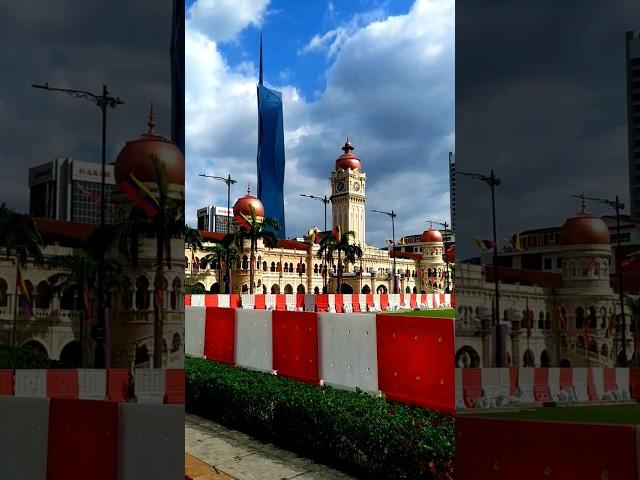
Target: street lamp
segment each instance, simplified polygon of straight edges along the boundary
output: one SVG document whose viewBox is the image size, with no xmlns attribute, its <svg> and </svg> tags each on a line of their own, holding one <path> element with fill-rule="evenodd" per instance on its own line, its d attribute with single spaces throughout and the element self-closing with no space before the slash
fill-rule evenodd
<svg viewBox="0 0 640 480">
<path fill-rule="evenodd" d="M 48 83 L 42 85 L 38 84 L 30 85 L 34 88 L 57 92 L 65 93 L 73 98 L 83 99 L 91 102 L 98 106 L 102 114 L 102 135 L 101 158 L 102 168 L 100 198 L 100 228 L 103 229 L 105 224 L 105 216 L 106 206 L 105 198 L 106 148 L 107 108 L 115 109 L 119 105 L 125 104 L 119 97 L 110 96 L 106 85 L 103 85 L 102 94 L 95 94 L 91 92 L 83 90 L 50 87 Z M 97 327 L 95 333 L 96 344 L 94 364 L 95 368 L 106 368 L 107 364 L 107 355 L 104 344 L 105 340 L 105 293 L 104 288 L 105 266 L 104 251 L 100 252 L 98 271 L 98 300 Z"/>
<path fill-rule="evenodd" d="M 389 212 L 372 209 L 371 211 L 374 212 L 384 214 L 390 217 L 392 221 L 392 246 L 394 254 L 393 257 L 393 293 L 396 294 L 398 293 L 398 290 L 396 274 L 396 265 L 395 242 L 395 218 L 397 215 L 393 210 Z"/>
<path fill-rule="evenodd" d="M 496 346 L 495 353 L 496 367 L 501 367 L 505 364 L 502 341 L 502 334 L 500 318 L 499 295 L 499 281 L 498 252 L 496 226 L 495 191 L 495 187 L 499 186 L 501 182 L 495 175 L 492 169 L 489 176 L 476 173 L 463 172 L 457 171 L 456 174 L 486 183 L 491 189 L 492 214 L 493 232 L 493 265 L 495 285 L 495 311 L 496 333 Z"/>
<path fill-rule="evenodd" d="M 230 173 L 226 178 L 224 177 L 209 175 L 202 173 L 198 175 L 201 177 L 210 178 L 224 182 L 227 186 L 227 235 L 230 234 L 230 191 L 231 185 L 232 185 L 238 182 L 236 180 L 231 178 Z M 225 292 L 230 295 L 231 291 L 231 279 L 229 265 L 229 260 L 228 251 L 226 252 L 225 267 L 225 274 L 226 278 L 225 287 Z"/>
<path fill-rule="evenodd" d="M 326 235 L 327 229 L 327 206 L 331 201 L 325 194 L 322 198 L 314 195 L 304 194 L 300 194 L 300 196 L 320 201 L 324 204 L 324 231 Z M 326 293 L 327 291 L 327 254 L 326 249 L 323 260 L 323 292 Z"/>
<path fill-rule="evenodd" d="M 608 205 L 614 209 L 616 213 L 616 222 L 618 255 L 621 255 L 621 243 L 620 210 L 624 209 L 625 205 L 620 202 L 618 194 L 614 200 L 590 197 L 587 197 L 583 195 L 573 195 L 572 198 L 580 198 L 583 202 L 583 207 L 585 200 L 589 200 Z M 618 275 L 621 316 L 621 324 L 622 334 L 621 338 L 622 342 L 622 353 L 623 361 L 620 367 L 627 367 L 626 344 L 626 323 L 624 307 L 624 293 L 622 268 L 619 262 L 616 267 Z"/>
<path fill-rule="evenodd" d="M 446 276 L 446 288 L 447 294 L 449 291 L 450 284 L 449 279 L 449 267 L 448 269 L 449 264 L 446 252 L 444 252 L 445 254 Z M 447 228 L 449 226 L 446 221 L 445 222 L 441 222 L 429 220 L 427 221 L 431 224 L 433 224 L 434 223 L 443 227 L 446 233 Z"/>
</svg>

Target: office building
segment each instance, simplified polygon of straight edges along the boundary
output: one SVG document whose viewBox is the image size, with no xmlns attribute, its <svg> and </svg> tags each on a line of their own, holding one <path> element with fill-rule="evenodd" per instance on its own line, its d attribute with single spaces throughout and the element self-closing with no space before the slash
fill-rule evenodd
<svg viewBox="0 0 640 480">
<path fill-rule="evenodd" d="M 628 158 L 629 166 L 629 198 L 630 212 L 633 217 L 640 217 L 640 33 L 631 31 L 626 33 L 626 56 L 627 90 Z"/>
<path fill-rule="evenodd" d="M 450 195 L 450 217 L 451 229 L 455 232 L 455 197 L 456 193 L 455 186 L 456 188 L 455 167 L 455 152 L 449 152 L 449 173 Z"/>
<path fill-rule="evenodd" d="M 236 226 L 233 221 L 233 212 L 225 207 L 221 207 L 213 205 L 208 206 L 197 209 L 197 229 L 203 231 L 223 233 L 227 234 L 227 221 L 231 219 L 231 227 L 230 231 L 233 232 L 236 230 Z"/>
</svg>

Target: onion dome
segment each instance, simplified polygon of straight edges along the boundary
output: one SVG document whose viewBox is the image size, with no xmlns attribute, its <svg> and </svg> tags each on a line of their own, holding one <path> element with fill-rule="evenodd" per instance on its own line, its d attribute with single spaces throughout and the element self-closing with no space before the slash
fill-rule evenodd
<svg viewBox="0 0 640 480">
<path fill-rule="evenodd" d="M 583 202 L 582 210 L 574 216 L 567 219 L 560 232 L 560 245 L 588 245 L 597 244 L 608 245 L 610 242 L 610 233 L 607 224 L 600 218 L 590 213 L 586 212 L 584 203 Z"/>
<path fill-rule="evenodd" d="M 148 124 L 149 130 L 136 139 L 127 142 L 118 155 L 114 167 L 115 179 L 118 184 L 123 184 L 131 174 L 140 182 L 156 182 L 156 177 L 154 167 L 150 158 L 153 154 L 165 165 L 168 183 L 170 184 L 185 185 L 185 162 L 183 154 L 175 143 L 168 139 L 155 133 L 155 122 L 153 114 L 153 108 L 151 107 Z"/>
<path fill-rule="evenodd" d="M 354 149 L 348 138 L 347 139 L 342 149 L 345 152 L 336 159 L 336 170 L 345 169 L 343 170 L 352 169 L 361 169 L 361 162 L 352 152 Z"/>
<path fill-rule="evenodd" d="M 247 194 L 236 201 L 233 207 L 233 212 L 234 218 L 241 218 L 241 214 L 251 217 L 251 208 L 252 207 L 257 217 L 264 217 L 264 206 L 260 200 L 256 196 L 251 195 L 250 188 L 248 188 Z"/>
<path fill-rule="evenodd" d="M 441 233 L 437 230 L 436 230 L 431 227 L 422 233 L 421 240 L 422 243 L 426 243 L 443 242 L 443 238 Z"/>
</svg>

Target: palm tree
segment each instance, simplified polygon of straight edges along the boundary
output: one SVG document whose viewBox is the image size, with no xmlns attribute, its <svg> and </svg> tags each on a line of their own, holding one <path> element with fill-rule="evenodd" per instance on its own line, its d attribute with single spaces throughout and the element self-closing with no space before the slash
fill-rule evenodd
<svg viewBox="0 0 640 480">
<path fill-rule="evenodd" d="M 224 278 L 225 262 L 229 262 L 227 263 L 232 266 L 239 256 L 235 243 L 236 238 L 232 233 L 224 236 L 221 242 L 216 244 L 212 247 L 203 247 L 203 250 L 208 253 L 201 259 L 200 264 L 204 269 L 209 265 L 218 265 L 219 271 L 219 278 Z"/>
<path fill-rule="evenodd" d="M 191 257 L 194 258 L 194 251 L 198 250 L 202 250 L 203 244 L 202 238 L 198 230 L 185 225 L 184 238 L 185 246 L 189 248 L 191 253 Z"/>
<path fill-rule="evenodd" d="M 154 368 L 162 368 L 163 340 L 163 319 L 164 291 L 166 287 L 166 281 L 164 277 L 164 265 L 171 269 L 171 239 L 183 237 L 185 233 L 184 210 L 184 203 L 182 199 L 176 200 L 169 196 L 167 176 L 165 166 L 153 153 L 150 158 L 154 168 L 156 181 L 157 198 L 155 198 L 156 208 L 156 213 L 152 217 L 137 207 L 133 208 L 126 219 L 118 224 L 111 226 L 104 236 L 107 242 L 117 241 L 120 252 L 130 260 L 135 269 L 138 265 L 138 257 L 141 238 L 156 239 L 155 277 L 154 286 Z"/>
<path fill-rule="evenodd" d="M 344 260 L 348 263 L 356 263 L 357 260 L 362 258 L 363 253 L 361 247 L 349 242 L 349 237 L 355 237 L 355 232 L 348 231 L 341 234 L 339 240 L 332 235 L 324 235 L 320 243 L 320 247 L 317 254 L 318 258 L 322 258 L 326 254 L 328 258 L 333 258 L 335 252 L 338 256 L 338 293 L 342 293 L 342 270 L 343 272 L 342 256 L 344 253 Z"/>
<path fill-rule="evenodd" d="M 0 248 L 4 248 L 6 257 L 15 257 L 16 265 L 16 292 L 14 306 L 14 316 L 12 328 L 12 344 L 15 348 L 16 340 L 17 314 L 17 300 L 18 296 L 17 287 L 17 282 L 20 266 L 25 266 L 30 256 L 36 264 L 41 263 L 43 258 L 42 254 L 43 240 L 32 218 L 28 215 L 20 214 L 9 208 L 4 203 L 0 205 Z"/>
<path fill-rule="evenodd" d="M 253 207 L 250 207 L 250 215 L 243 215 L 244 220 L 237 234 L 237 239 L 250 239 L 250 293 L 254 294 L 255 255 L 258 240 L 262 239 L 265 245 L 269 248 L 274 248 L 277 244 L 278 240 L 272 230 L 278 231 L 280 227 L 277 221 L 268 217 L 258 217 Z"/>
<path fill-rule="evenodd" d="M 633 366 L 636 367 L 640 366 L 640 352 L 638 352 L 638 348 L 640 332 L 640 297 L 632 298 L 634 297 L 626 296 L 626 303 L 630 310 L 631 323 L 633 327 L 634 337 L 634 343 Z"/>
<path fill-rule="evenodd" d="M 79 336 L 81 347 L 83 366 L 85 362 L 85 332 L 84 327 L 90 318 L 91 310 L 89 299 L 89 292 L 96 289 L 99 266 L 99 259 L 87 251 L 80 251 L 72 255 L 54 257 L 48 262 L 50 267 L 63 271 L 52 275 L 48 279 L 52 292 L 58 292 L 64 295 L 72 293 L 74 300 L 73 309 L 77 311 L 80 306 L 82 312 L 79 325 Z M 113 260 L 105 260 L 105 291 L 110 292 L 116 289 L 121 283 L 121 266 Z M 79 297 L 80 305 L 76 304 Z"/>
</svg>

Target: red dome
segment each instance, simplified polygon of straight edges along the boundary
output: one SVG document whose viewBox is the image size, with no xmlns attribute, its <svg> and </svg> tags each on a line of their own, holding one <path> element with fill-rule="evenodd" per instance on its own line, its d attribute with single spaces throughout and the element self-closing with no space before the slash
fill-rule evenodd
<svg viewBox="0 0 640 480">
<path fill-rule="evenodd" d="M 241 217 L 241 214 L 251 217 L 251 207 L 254 209 L 256 217 L 264 217 L 264 206 L 260 200 L 251 194 L 249 189 L 247 194 L 237 200 L 233 207 L 233 213 L 234 217 Z"/>
<path fill-rule="evenodd" d="M 341 156 L 336 159 L 336 170 L 343 169 L 356 169 L 360 170 L 361 166 L 361 161 L 351 152 L 355 149 L 347 138 L 344 146 L 341 148 L 344 152 Z"/>
<path fill-rule="evenodd" d="M 429 229 L 424 231 L 421 237 L 421 242 L 424 243 L 438 242 L 442 242 L 443 240 L 442 234 L 437 230 L 434 230 L 434 229 L 430 227 Z"/>
<path fill-rule="evenodd" d="M 142 182 L 156 182 L 155 171 L 150 156 L 154 155 L 164 163 L 166 169 L 168 184 L 185 185 L 185 163 L 183 154 L 175 143 L 164 137 L 156 134 L 154 130 L 155 125 L 152 112 L 149 121 L 149 131 L 136 139 L 128 142 L 119 153 L 114 166 L 115 179 L 118 184 L 122 183 L 132 174 L 138 180 Z"/>
<path fill-rule="evenodd" d="M 584 209 L 575 216 L 567 219 L 560 232 L 560 245 L 566 245 L 610 244 L 610 235 L 608 227 L 602 219 L 584 211 Z"/>
</svg>

